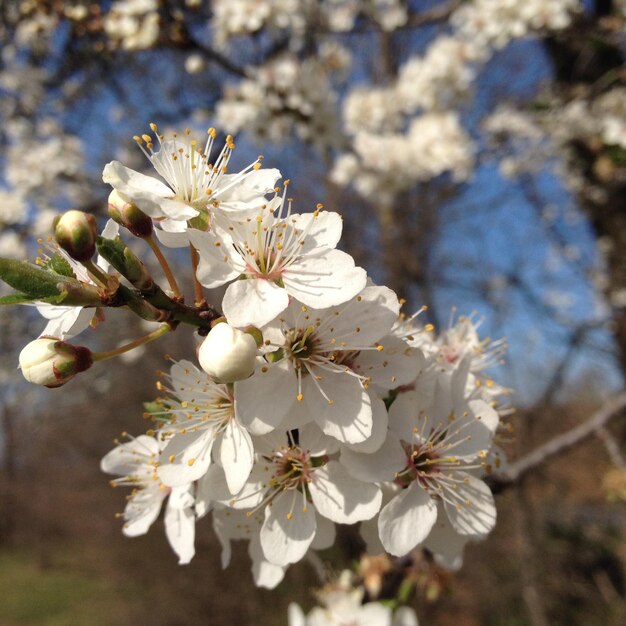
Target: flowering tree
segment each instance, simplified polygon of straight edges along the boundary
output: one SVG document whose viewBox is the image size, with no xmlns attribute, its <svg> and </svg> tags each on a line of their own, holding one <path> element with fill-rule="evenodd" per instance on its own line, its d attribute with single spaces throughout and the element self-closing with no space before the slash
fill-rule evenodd
<svg viewBox="0 0 626 626">
<path fill-rule="evenodd" d="M 146 434 L 127 435 L 102 459 L 101 470 L 116 477 L 111 484 L 133 487 L 123 514 L 125 535 L 144 535 L 163 508 L 167 538 L 182 564 L 194 558 L 196 521 L 209 516 L 222 546 L 222 565 L 229 564 L 232 541 L 247 540 L 256 585 L 276 588 L 289 566 L 334 545 L 337 527 L 356 525 L 369 554 L 355 573 L 331 581 L 308 616 L 293 606 L 289 623 L 416 623 L 413 613 L 391 610 L 406 602 L 418 553 L 435 566 L 458 570 L 466 543 L 484 540 L 496 523 L 494 492 L 503 490 L 550 457 L 599 430 L 625 403 L 621 396 L 582 428 L 510 465 L 501 446 L 510 433 L 509 389 L 489 372 L 504 356 L 505 342 L 479 338 L 477 318 L 460 316 L 439 329 L 445 289 L 457 297 L 488 300 L 499 315 L 513 288 L 562 328 L 576 349 L 618 311 L 621 258 L 611 247 L 609 263 L 582 259 L 580 249 L 563 235 L 559 210 L 547 211 L 544 198 L 557 188 L 541 179 L 538 164 L 549 164 L 585 202 L 605 238 L 618 236 L 624 119 L 619 79 L 580 97 L 576 89 L 505 104 L 488 113 L 480 97 L 489 87 L 489 74 L 511 42 L 541 38 L 555 60 L 567 58 L 576 32 L 619 33 L 624 21 L 618 5 L 591 15 L 573 0 L 525 3 L 481 1 L 440 3 L 307 1 L 147 2 L 22 3 L 5 7 L 4 33 L 13 42 L 3 54 L 2 81 L 5 152 L 0 277 L 15 290 L 2 302 L 35 304 L 48 323 L 19 356 L 21 371 L 28 381 L 55 388 L 103 361 L 129 354 L 166 335 L 192 330 L 197 348 L 160 375 L 159 397 L 144 406 L 151 425 Z M 164 82 L 176 86 L 181 65 L 191 86 L 185 101 L 158 102 L 152 108 L 167 120 L 201 115 L 207 90 L 217 84 L 209 103 L 216 126 L 255 141 L 282 144 L 284 152 L 315 164 L 310 178 L 323 190 L 317 197 L 300 199 L 278 169 L 282 160 L 258 157 L 237 172 L 231 163 L 235 142 L 229 134 L 221 148 L 216 130 L 163 131 L 156 123 L 133 139 L 141 150 L 118 152 L 95 183 L 84 172 L 101 168 L 101 162 L 79 166 L 88 150 L 62 128 L 80 128 L 68 115 L 44 115 L 55 99 L 67 112 L 94 100 L 87 87 L 97 75 L 123 106 L 133 107 L 127 85 L 162 55 L 170 54 Z M 579 314 L 562 290 L 535 288 L 522 270 L 510 269 L 484 278 L 497 255 L 473 255 L 446 231 L 446 215 L 493 163 L 520 188 L 539 213 L 551 251 L 569 266 L 553 280 L 558 285 L 571 269 L 591 275 L 597 306 L 589 315 Z M 149 325 L 146 335 L 102 352 L 74 339 L 122 307 Z M 27 255 L 26 235 L 43 235 L 43 223 L 57 212 L 53 241 L 42 243 L 36 265 L 7 258 Z M 617 42 L 588 83 L 615 70 L 623 54 Z M 567 354 L 544 393 L 547 400 L 565 377 Z M 349 253 L 338 249 L 344 222 L 334 208 L 342 208 Z M 617 222 L 604 220 L 601 209 L 614 202 Z M 579 152 L 593 161 L 593 177 L 587 171 Z M 110 222 L 98 224 L 106 205 Z M 57 211 L 75 205 L 87 211 Z M 457 245 L 461 263 L 448 249 Z"/>
</svg>

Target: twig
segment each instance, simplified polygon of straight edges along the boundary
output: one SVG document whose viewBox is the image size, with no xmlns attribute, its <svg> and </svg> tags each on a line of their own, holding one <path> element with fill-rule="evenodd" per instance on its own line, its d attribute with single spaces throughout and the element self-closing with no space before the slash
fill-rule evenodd
<svg viewBox="0 0 626 626">
<path fill-rule="evenodd" d="M 619 468 L 626 470 L 626 461 L 615 438 L 605 426 L 602 426 L 596 429 L 595 433 L 604 445 L 614 465 Z"/>
<path fill-rule="evenodd" d="M 583 423 L 564 433 L 555 437 L 509 466 L 507 470 L 501 473 L 491 475 L 486 479 L 493 492 L 497 493 L 518 482 L 531 470 L 543 464 L 550 459 L 566 451 L 585 440 L 589 436 L 598 432 L 609 420 L 626 407 L 626 391 L 610 400 Z"/>
</svg>

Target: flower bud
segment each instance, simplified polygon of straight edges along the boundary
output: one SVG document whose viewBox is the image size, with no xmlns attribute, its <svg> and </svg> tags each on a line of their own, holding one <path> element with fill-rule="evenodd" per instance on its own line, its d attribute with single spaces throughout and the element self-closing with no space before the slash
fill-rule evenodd
<svg viewBox="0 0 626 626">
<path fill-rule="evenodd" d="M 62 386 L 78 373 L 86 370 L 93 364 L 91 352 L 87 347 L 75 346 L 52 337 L 42 337 L 27 344 L 19 354 L 19 363 L 23 376 L 30 382 L 52 388 Z"/>
<path fill-rule="evenodd" d="M 59 246 L 67 252 L 71 258 L 80 262 L 84 262 L 90 260 L 95 253 L 96 248 L 97 226 L 94 216 L 77 210 L 70 210 L 65 213 L 54 222 L 54 235 Z"/>
<path fill-rule="evenodd" d="M 198 359 L 202 369 L 219 382 L 228 383 L 247 378 L 254 372 L 257 352 L 257 344 L 254 337 L 247 333 L 231 326 L 226 321 L 215 325 L 204 340 L 199 349 Z"/>
<path fill-rule="evenodd" d="M 108 214 L 113 220 L 130 231 L 134 235 L 141 238 L 149 237 L 152 233 L 153 229 L 152 219 L 124 196 L 114 189 L 110 194 L 108 200 Z"/>
</svg>

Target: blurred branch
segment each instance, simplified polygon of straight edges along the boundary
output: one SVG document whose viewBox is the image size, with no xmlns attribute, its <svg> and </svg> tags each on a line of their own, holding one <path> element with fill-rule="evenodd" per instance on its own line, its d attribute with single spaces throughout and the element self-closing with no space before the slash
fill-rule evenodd
<svg viewBox="0 0 626 626">
<path fill-rule="evenodd" d="M 596 433 L 607 424 L 610 419 L 626 408 L 626 391 L 610 400 L 587 420 L 570 430 L 555 437 L 520 459 L 510 465 L 508 469 L 501 473 L 491 475 L 486 479 L 494 493 L 498 493 L 510 486 L 521 481 L 530 471 L 542 465 L 550 459 L 563 453 L 585 440 L 590 436 Z"/>
<path fill-rule="evenodd" d="M 619 468 L 626 470 L 626 460 L 620 449 L 619 445 L 615 438 L 605 426 L 602 426 L 597 429 L 595 433 L 604 445 L 614 465 Z"/>
</svg>

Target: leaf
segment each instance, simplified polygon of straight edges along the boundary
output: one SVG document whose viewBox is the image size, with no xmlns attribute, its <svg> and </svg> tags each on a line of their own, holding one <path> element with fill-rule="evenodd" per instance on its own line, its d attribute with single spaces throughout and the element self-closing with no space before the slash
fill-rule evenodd
<svg viewBox="0 0 626 626">
<path fill-rule="evenodd" d="M 96 287 L 58 273 L 50 269 L 44 269 L 30 262 L 0 258 L 0 279 L 16 290 L 19 294 L 13 294 L 7 298 L 17 298 L 17 300 L 4 302 L 7 304 L 28 301 L 35 301 L 72 306 L 97 306 L 102 304 L 102 299 Z"/>
<path fill-rule="evenodd" d="M 76 278 L 76 276 L 70 263 L 58 252 L 53 254 L 45 265 L 45 268 L 65 277 Z"/>
<path fill-rule="evenodd" d="M 99 236 L 97 239 L 97 252 L 118 271 L 123 274 L 126 264 L 125 250 L 127 246 L 119 236 L 114 239 L 109 239 Z"/>
<path fill-rule="evenodd" d="M 69 304 L 65 302 L 68 294 L 64 290 L 60 293 L 53 296 L 35 298 L 27 294 L 19 293 L 11 294 L 0 298 L 0 305 L 10 305 L 32 303 L 36 302 L 39 303 L 45 302 L 46 303 L 58 305 L 63 304 Z"/>
<path fill-rule="evenodd" d="M 20 293 L 15 293 L 0 298 L 0 305 L 7 305 L 28 303 L 33 302 L 33 298 L 26 294 Z"/>
<path fill-rule="evenodd" d="M 68 278 L 51 270 L 43 269 L 36 265 L 28 262 L 11 259 L 0 258 L 0 279 L 15 289 L 37 300 L 53 296 L 59 296 L 63 290 L 59 288 L 59 283 L 69 280 Z"/>
</svg>

